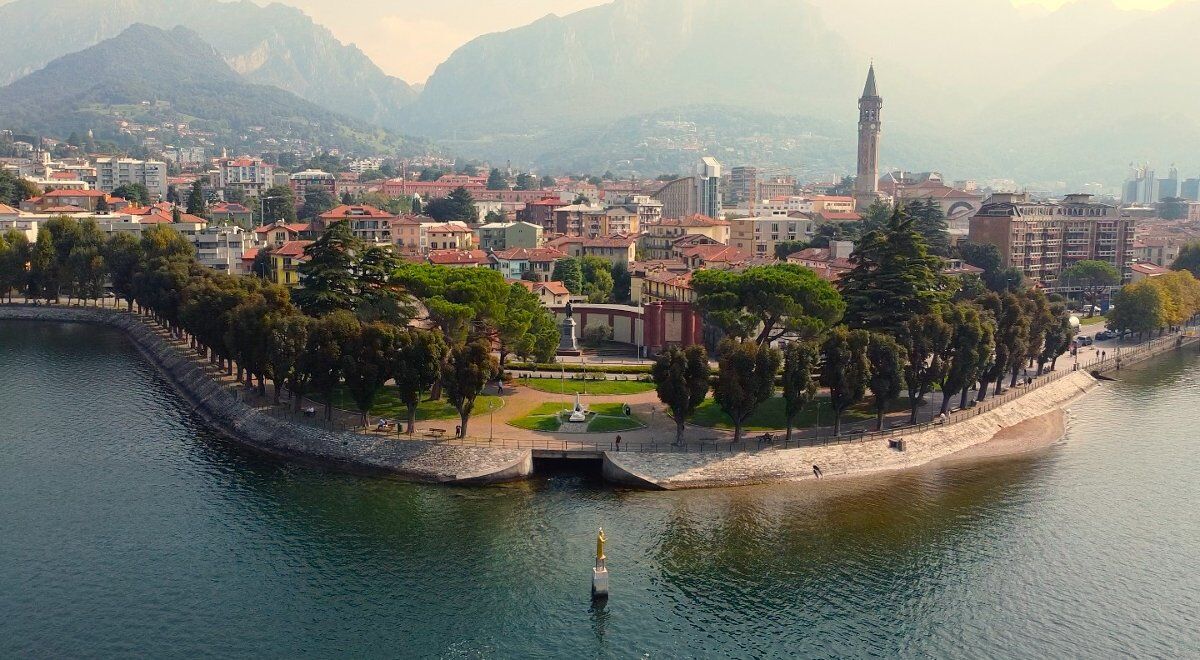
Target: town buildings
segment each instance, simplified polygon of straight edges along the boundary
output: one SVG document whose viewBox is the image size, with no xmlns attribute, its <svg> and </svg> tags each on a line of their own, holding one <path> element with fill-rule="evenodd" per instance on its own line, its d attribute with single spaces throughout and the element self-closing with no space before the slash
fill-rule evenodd
<svg viewBox="0 0 1200 660">
<path fill-rule="evenodd" d="M 275 169 L 272 165 L 257 157 L 244 156 L 237 158 L 222 158 L 217 161 L 217 169 L 210 174 L 210 184 L 215 188 L 225 191 L 240 191 L 245 197 L 257 197 L 274 184 Z"/>
<path fill-rule="evenodd" d="M 319 170 L 310 169 L 294 173 L 287 178 L 298 205 L 302 204 L 308 195 L 323 192 L 332 196 L 336 196 L 336 177 L 332 174 Z"/>
<path fill-rule="evenodd" d="M 385 243 L 392 244 L 392 223 L 397 217 L 370 205 L 341 205 L 319 216 L 321 222 L 318 227 L 314 227 L 314 231 L 319 232 L 323 231 L 335 222 L 344 221 L 349 224 L 352 234 L 357 238 L 368 243 L 380 244 Z"/>
<path fill-rule="evenodd" d="M 256 251 L 255 234 L 237 226 L 213 226 L 201 230 L 191 237 L 196 249 L 197 260 L 204 266 L 232 275 L 240 275 L 249 274 L 248 264 L 244 258 L 248 252 Z"/>
<path fill-rule="evenodd" d="M 726 244 L 730 243 L 730 222 L 723 220 L 700 215 L 693 215 L 685 218 L 664 218 L 654 223 L 642 226 L 641 247 L 644 253 L 644 258 L 650 260 L 673 259 L 675 242 L 690 236 L 703 236 L 715 243 Z"/>
<path fill-rule="evenodd" d="M 1130 279 L 1130 266 L 1133 261 L 1135 219 L 1122 215 L 1115 206 L 1092 202 L 1091 195 L 1080 194 L 1068 195 L 1062 202 L 1032 201 L 1027 194 L 999 193 L 988 198 L 970 222 L 969 237 L 972 243 L 995 245 L 999 249 L 1003 266 L 1016 268 L 1051 292 L 1073 293 L 1080 290 L 1079 284 L 1066 281 L 1062 276 L 1065 269 L 1082 260 L 1099 260 L 1109 262 L 1121 272 L 1125 281 Z"/>
<path fill-rule="evenodd" d="M 506 222 L 504 223 L 491 223 L 483 225 L 475 229 L 476 237 L 476 245 L 482 250 L 503 250 L 517 248 L 523 248 L 530 249 L 539 247 L 543 240 L 543 227 L 527 222 Z"/>
<path fill-rule="evenodd" d="M 506 279 L 517 280 L 531 280 L 539 282 L 549 282 L 553 273 L 554 266 L 557 261 L 567 257 L 565 253 L 553 248 L 511 248 L 506 250 L 495 251 L 491 254 L 492 260 L 492 267 L 502 273 Z"/>
<path fill-rule="evenodd" d="M 736 218 L 730 220 L 731 231 L 729 245 L 749 254 L 760 257 L 775 256 L 777 243 L 785 242 L 810 241 L 817 223 L 811 214 L 794 213 L 787 216 L 767 216 Z"/>
<path fill-rule="evenodd" d="M 146 188 L 152 200 L 160 200 L 166 197 L 168 189 L 168 172 L 167 163 L 160 161 L 146 161 L 129 158 L 109 157 L 100 157 L 95 160 L 97 186 L 101 191 L 110 192 L 124 185 L 141 184 Z"/>
<path fill-rule="evenodd" d="M 721 217 L 723 205 L 721 189 L 722 173 L 722 166 L 715 158 L 707 156 L 702 158 L 696 179 L 696 212 L 710 217 Z"/>
</svg>

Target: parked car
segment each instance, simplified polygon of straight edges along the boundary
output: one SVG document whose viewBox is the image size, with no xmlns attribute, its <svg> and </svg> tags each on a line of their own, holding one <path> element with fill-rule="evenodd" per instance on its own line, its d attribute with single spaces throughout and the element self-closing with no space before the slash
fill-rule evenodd
<svg viewBox="0 0 1200 660">
<path fill-rule="evenodd" d="M 1107 330 L 1102 330 L 1095 335 L 1095 339 L 1102 341 L 1111 339 L 1115 338 L 1115 334 Z"/>
<path fill-rule="evenodd" d="M 1093 345 L 1094 341 L 1093 341 L 1092 337 L 1086 336 L 1081 336 L 1077 338 L 1078 346 L 1088 346 Z"/>
</svg>

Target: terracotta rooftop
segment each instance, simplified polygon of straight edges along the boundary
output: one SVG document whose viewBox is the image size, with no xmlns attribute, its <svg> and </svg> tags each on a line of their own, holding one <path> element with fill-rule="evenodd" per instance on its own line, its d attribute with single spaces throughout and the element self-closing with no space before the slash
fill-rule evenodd
<svg viewBox="0 0 1200 660">
<path fill-rule="evenodd" d="M 277 249 L 272 251 L 272 255 L 277 255 L 285 257 L 302 258 L 304 255 L 304 251 L 307 246 L 313 243 L 313 241 L 301 240 L 296 241 L 290 241 L 285 243 Z"/>
<path fill-rule="evenodd" d="M 472 264 L 477 265 L 490 264 L 490 258 L 488 254 L 482 250 L 438 250 L 429 252 L 428 260 L 431 264 L 451 266 Z"/>
</svg>

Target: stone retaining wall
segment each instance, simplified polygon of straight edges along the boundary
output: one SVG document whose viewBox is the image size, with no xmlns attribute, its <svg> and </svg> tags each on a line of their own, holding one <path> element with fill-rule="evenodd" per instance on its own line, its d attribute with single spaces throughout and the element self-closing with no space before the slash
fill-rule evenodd
<svg viewBox="0 0 1200 660">
<path fill-rule="evenodd" d="M 163 340 L 145 318 L 114 310 L 50 306 L 0 306 L 0 319 L 54 322 L 78 322 L 99 324 L 119 329 L 129 337 L 141 354 L 161 371 L 166 379 L 212 428 L 234 440 L 269 454 L 359 473 L 392 475 L 406 480 L 435 483 L 486 484 L 523 479 L 533 472 L 531 451 L 527 449 L 498 449 L 459 446 L 428 442 L 391 440 L 349 432 L 334 432 L 280 419 L 241 400 L 236 386 L 224 385 L 211 378 L 196 359 Z"/>
<path fill-rule="evenodd" d="M 1002 429 L 1062 408 L 1095 386 L 1097 381 L 1086 372 L 1078 371 L 1030 392 L 1013 401 L 982 414 L 957 423 L 903 436 L 906 446 L 904 452 L 891 448 L 887 438 L 835 445 L 726 454 L 670 453 L 605 453 L 605 477 L 638 488 L 680 489 L 734 486 L 815 479 L 812 467 L 817 464 L 826 476 L 859 474 L 915 467 L 989 440 Z"/>
</svg>

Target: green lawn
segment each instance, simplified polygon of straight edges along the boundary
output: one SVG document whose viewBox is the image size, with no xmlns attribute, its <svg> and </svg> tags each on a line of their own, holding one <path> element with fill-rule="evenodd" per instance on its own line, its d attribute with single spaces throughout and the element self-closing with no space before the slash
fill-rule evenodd
<svg viewBox="0 0 1200 660">
<path fill-rule="evenodd" d="M 1090 318 L 1084 317 L 1080 317 L 1080 322 L 1081 326 L 1085 326 L 1101 324 L 1105 323 L 1108 319 L 1104 316 L 1098 314 Z"/>
<path fill-rule="evenodd" d="M 623 415 L 623 404 L 616 403 L 594 405 L 589 407 L 592 415 L 587 428 L 588 432 L 612 432 L 627 431 L 642 428 L 643 424 L 635 416 L 627 417 Z M 570 404 L 550 402 L 542 404 L 522 417 L 508 421 L 509 425 L 526 430 L 546 432 L 557 432 L 561 426 L 560 413 L 570 409 Z"/>
<path fill-rule="evenodd" d="M 385 387 L 378 396 L 370 414 L 377 417 L 384 417 L 402 421 L 407 420 L 407 408 L 397 396 L 395 388 Z M 443 399 L 436 401 L 422 401 L 417 408 L 416 417 L 417 421 L 442 420 L 458 420 L 458 413 L 450 403 Z M 477 398 L 471 417 L 488 414 L 503 407 L 503 401 L 500 397 L 492 395 L 482 395 Z M 357 406 L 344 387 L 339 386 L 334 395 L 334 407 L 350 411 L 357 411 Z"/>
<path fill-rule="evenodd" d="M 785 429 L 787 425 L 782 397 L 773 397 L 759 406 L 744 425 L 743 431 L 775 431 Z M 729 417 L 711 397 L 698 407 L 689 422 L 698 426 L 729 430 L 733 430 L 733 423 Z M 833 426 L 833 413 L 827 397 L 819 397 L 809 405 L 796 417 L 795 428 L 813 427 L 818 425 L 818 403 L 821 426 Z M 869 400 L 852 408 L 843 415 L 843 423 L 857 422 L 875 418 Z M 908 400 L 906 396 L 902 396 L 888 409 L 893 412 L 908 410 Z"/>
<path fill-rule="evenodd" d="M 564 383 L 561 379 L 540 378 L 530 378 L 517 381 L 521 384 L 542 392 L 572 396 L 577 392 L 583 395 L 629 395 L 638 394 L 654 390 L 655 386 L 654 382 L 603 380 L 586 380 L 566 379 Z"/>
</svg>

